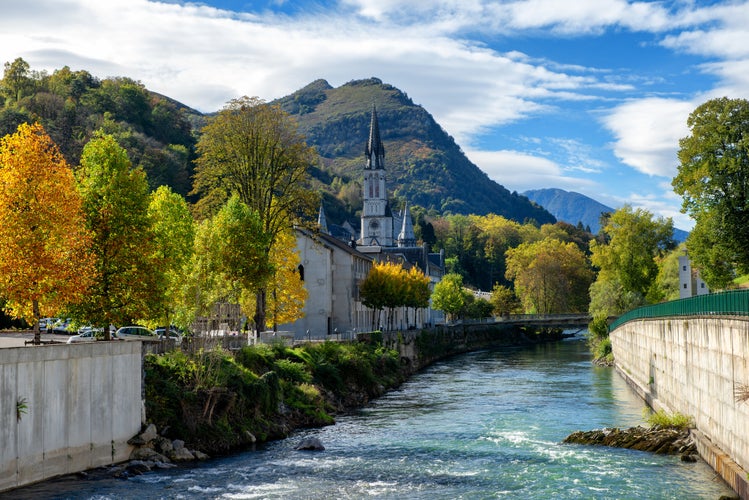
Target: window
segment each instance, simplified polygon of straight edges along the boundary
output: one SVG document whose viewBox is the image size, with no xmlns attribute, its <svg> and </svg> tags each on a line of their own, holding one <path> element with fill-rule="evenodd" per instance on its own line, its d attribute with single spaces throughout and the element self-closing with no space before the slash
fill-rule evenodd
<svg viewBox="0 0 749 500">
<path fill-rule="evenodd" d="M 305 280 L 304 273 L 304 267 L 301 263 L 298 267 L 298 271 L 300 276 L 300 280 L 303 282 Z"/>
</svg>

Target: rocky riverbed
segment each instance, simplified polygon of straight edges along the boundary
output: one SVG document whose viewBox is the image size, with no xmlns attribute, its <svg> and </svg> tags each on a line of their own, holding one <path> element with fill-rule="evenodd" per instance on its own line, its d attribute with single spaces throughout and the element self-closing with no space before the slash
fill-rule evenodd
<svg viewBox="0 0 749 500">
<path fill-rule="evenodd" d="M 639 426 L 625 429 L 613 428 L 607 428 L 589 431 L 578 431 L 571 434 L 562 441 L 568 443 L 591 445 L 599 445 L 631 449 L 662 454 L 680 455 L 682 461 L 693 462 L 697 460 L 698 456 L 695 444 L 688 429 L 658 426 L 648 427 Z"/>
</svg>

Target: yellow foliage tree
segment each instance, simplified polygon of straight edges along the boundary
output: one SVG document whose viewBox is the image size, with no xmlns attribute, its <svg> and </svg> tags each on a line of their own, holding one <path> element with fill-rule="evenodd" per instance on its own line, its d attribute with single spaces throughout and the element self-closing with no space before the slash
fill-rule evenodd
<svg viewBox="0 0 749 500">
<path fill-rule="evenodd" d="M 290 231 L 284 231 L 277 236 L 270 253 L 271 263 L 275 271 L 268 284 L 267 295 L 266 315 L 272 323 L 275 330 L 279 324 L 290 323 L 304 316 L 303 308 L 308 294 L 298 270 L 300 262 L 299 252 L 296 250 L 294 234 Z"/>
<path fill-rule="evenodd" d="M 8 303 L 10 313 L 34 323 L 35 343 L 40 343 L 39 317 L 56 314 L 67 305 L 78 300 L 93 281 L 94 267 L 91 252 L 91 236 L 86 229 L 81 197 L 77 189 L 73 173 L 58 149 L 41 125 L 21 124 L 16 133 L 0 139 L 0 288 Z"/>
</svg>

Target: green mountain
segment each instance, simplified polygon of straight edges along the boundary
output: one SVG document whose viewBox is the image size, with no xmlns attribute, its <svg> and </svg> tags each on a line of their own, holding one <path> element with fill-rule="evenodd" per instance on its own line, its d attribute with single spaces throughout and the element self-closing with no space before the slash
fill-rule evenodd
<svg viewBox="0 0 749 500">
<path fill-rule="evenodd" d="M 382 140 L 385 147 L 385 166 L 388 173 L 388 185 L 399 206 L 404 201 L 438 214 L 480 214 L 495 213 L 520 222 L 532 219 L 540 223 L 552 223 L 556 220 L 551 214 L 525 197 L 511 192 L 491 179 L 465 156 L 461 149 L 424 108 L 416 104 L 402 91 L 375 78 L 349 82 L 335 89 L 324 80 L 317 80 L 298 91 L 275 102 L 296 119 L 309 144 L 316 147 L 322 158 L 322 168 L 315 172 L 319 188 L 327 192 L 326 200 L 333 197 L 342 202 L 351 213 L 360 208 L 360 183 L 364 162 L 364 151 L 368 137 L 372 107 L 376 106 Z"/>
<path fill-rule="evenodd" d="M 203 117 L 199 113 L 169 98 L 148 90 L 140 83 L 127 78 L 108 78 L 101 80 L 84 71 L 72 71 L 67 66 L 51 73 L 32 71 L 22 58 L 7 64 L 3 78 L 0 82 L 0 137 L 15 132 L 19 124 L 39 122 L 58 146 L 70 165 L 77 166 L 84 146 L 99 129 L 114 136 L 127 151 L 133 165 L 142 167 L 147 172 L 150 187 L 154 189 L 161 185 L 168 185 L 176 192 L 186 196 L 191 190 L 195 140 L 193 130 Z"/>
</svg>

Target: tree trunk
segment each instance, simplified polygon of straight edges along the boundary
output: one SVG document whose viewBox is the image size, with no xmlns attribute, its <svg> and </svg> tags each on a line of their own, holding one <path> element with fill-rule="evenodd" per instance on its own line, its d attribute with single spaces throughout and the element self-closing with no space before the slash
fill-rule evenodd
<svg viewBox="0 0 749 500">
<path fill-rule="evenodd" d="M 266 319 L 265 315 L 266 307 L 266 294 L 267 292 L 264 288 L 257 291 L 256 297 L 255 324 L 258 332 L 265 331 L 266 327 Z"/>
<path fill-rule="evenodd" d="M 34 345 L 39 345 L 41 344 L 40 319 L 40 313 L 38 300 L 32 300 L 32 305 L 34 321 L 34 337 L 33 341 Z"/>
</svg>

